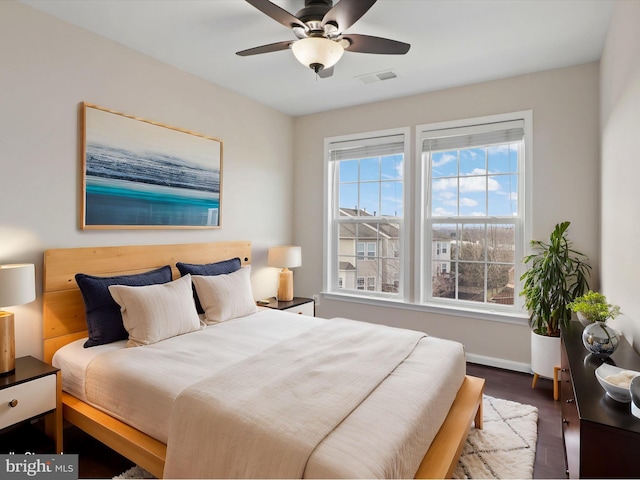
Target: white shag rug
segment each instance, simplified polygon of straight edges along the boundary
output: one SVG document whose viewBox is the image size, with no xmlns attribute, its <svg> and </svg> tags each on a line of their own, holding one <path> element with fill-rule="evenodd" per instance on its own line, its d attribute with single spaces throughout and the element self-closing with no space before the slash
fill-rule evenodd
<svg viewBox="0 0 640 480">
<path fill-rule="evenodd" d="M 119 479 L 156 479 L 153 475 L 141 467 L 136 465 L 117 476 L 113 477 L 114 480 Z"/>
<path fill-rule="evenodd" d="M 536 407 L 502 399 L 495 398 L 485 395 L 483 399 L 483 430 L 471 429 L 453 478 L 468 479 L 492 478 L 501 479 L 532 479 L 536 448 L 538 411 Z"/>
<path fill-rule="evenodd" d="M 538 409 L 533 406 L 496 398 L 485 395 L 483 399 L 483 430 L 471 429 L 453 478 L 464 479 L 532 479 L 537 438 Z M 135 466 L 113 479 L 151 479 L 156 478 L 140 466 Z"/>
</svg>

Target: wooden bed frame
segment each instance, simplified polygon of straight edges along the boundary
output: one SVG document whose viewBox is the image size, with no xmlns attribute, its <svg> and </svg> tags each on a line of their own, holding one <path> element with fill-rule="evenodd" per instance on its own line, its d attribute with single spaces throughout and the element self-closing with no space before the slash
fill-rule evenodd
<svg viewBox="0 0 640 480">
<path fill-rule="evenodd" d="M 43 334 L 45 362 L 50 363 L 55 352 L 61 347 L 73 341 L 87 336 L 84 302 L 75 280 L 75 274 L 79 272 L 104 276 L 139 273 L 166 265 L 172 265 L 174 279 L 180 275 L 175 266 L 176 262 L 197 263 L 209 263 L 239 257 L 245 266 L 251 263 L 251 243 L 246 241 L 190 244 L 53 249 L 44 252 L 43 295 Z M 162 478 L 166 453 L 166 445 L 64 392 L 62 396 L 63 415 L 66 420 L 142 467 L 157 477 Z M 472 423 L 478 428 L 482 428 L 482 396 L 484 388 L 484 379 L 466 376 L 446 419 L 427 452 L 416 474 L 416 478 L 451 478 Z"/>
</svg>

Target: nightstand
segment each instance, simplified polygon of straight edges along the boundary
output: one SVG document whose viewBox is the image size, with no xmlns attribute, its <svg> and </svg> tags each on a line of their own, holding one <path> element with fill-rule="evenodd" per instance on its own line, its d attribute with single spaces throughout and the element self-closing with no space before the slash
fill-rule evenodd
<svg viewBox="0 0 640 480">
<path fill-rule="evenodd" d="M 0 377 L 0 430 L 30 419 L 46 415 L 45 422 L 46 433 L 54 440 L 56 453 L 62 453 L 62 419 L 61 396 L 61 371 L 31 356 L 16 358 L 15 365 L 15 371 L 10 374 Z"/>
<path fill-rule="evenodd" d="M 292 301 L 279 301 L 273 297 L 268 304 L 260 304 L 260 306 L 304 315 L 313 316 L 315 315 L 315 308 L 314 300 L 310 298 L 298 297 L 294 297 Z"/>
</svg>

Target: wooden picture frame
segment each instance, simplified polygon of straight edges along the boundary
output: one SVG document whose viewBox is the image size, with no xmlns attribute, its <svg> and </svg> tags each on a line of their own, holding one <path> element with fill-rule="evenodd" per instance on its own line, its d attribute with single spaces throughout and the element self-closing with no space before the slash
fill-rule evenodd
<svg viewBox="0 0 640 480">
<path fill-rule="evenodd" d="M 181 229 L 220 228 L 223 144 L 221 140 L 114 111 L 84 102 L 82 106 L 82 173 L 81 229 Z"/>
</svg>

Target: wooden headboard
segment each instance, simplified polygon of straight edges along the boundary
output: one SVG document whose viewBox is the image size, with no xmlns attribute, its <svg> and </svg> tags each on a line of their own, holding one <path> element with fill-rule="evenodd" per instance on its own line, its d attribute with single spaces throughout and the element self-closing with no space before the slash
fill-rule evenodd
<svg viewBox="0 0 640 480">
<path fill-rule="evenodd" d="M 243 266 L 251 263 L 251 241 L 233 241 L 191 244 L 70 248 L 46 250 L 44 254 L 43 285 L 43 323 L 44 361 L 50 364 L 54 353 L 61 347 L 73 341 L 87 336 L 84 302 L 75 279 L 76 272 L 100 276 L 107 276 L 139 273 L 171 264 L 174 278 L 180 277 L 175 262 L 193 263 L 198 264 L 215 262 L 231 258 L 240 257 Z"/>
</svg>

